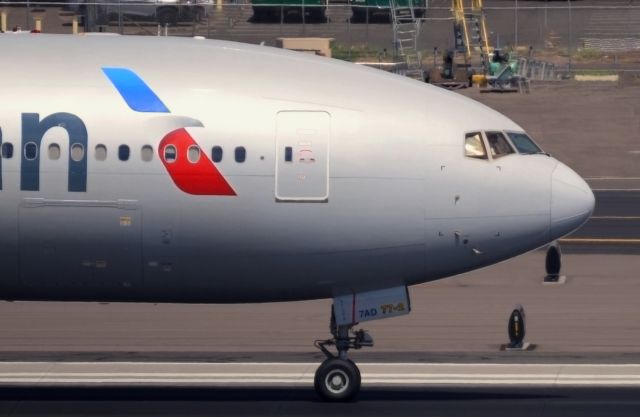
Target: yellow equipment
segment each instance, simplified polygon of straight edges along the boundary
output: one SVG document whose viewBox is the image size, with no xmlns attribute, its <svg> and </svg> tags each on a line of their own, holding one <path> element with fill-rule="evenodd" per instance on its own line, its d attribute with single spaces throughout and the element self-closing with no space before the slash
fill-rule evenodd
<svg viewBox="0 0 640 417">
<path fill-rule="evenodd" d="M 456 37 L 456 43 L 455 47 L 456 51 L 464 54 L 466 64 L 472 67 L 482 66 L 481 72 L 487 74 L 489 67 L 489 56 L 490 50 L 486 20 L 483 5 L 483 0 L 453 0 L 452 9 L 455 20 L 454 29 Z M 474 57 L 479 56 L 479 61 Z"/>
</svg>

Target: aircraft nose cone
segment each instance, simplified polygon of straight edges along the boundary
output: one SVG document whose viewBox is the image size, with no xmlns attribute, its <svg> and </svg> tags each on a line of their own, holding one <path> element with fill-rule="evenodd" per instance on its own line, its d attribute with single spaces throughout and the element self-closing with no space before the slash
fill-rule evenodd
<svg viewBox="0 0 640 417">
<path fill-rule="evenodd" d="M 552 176 L 551 193 L 551 221 L 550 228 L 551 238 L 554 240 L 566 235 L 575 230 L 587 221 L 593 212 L 595 205 L 595 198 L 588 184 L 576 173 L 564 164 L 559 163 L 553 172 Z"/>
</svg>

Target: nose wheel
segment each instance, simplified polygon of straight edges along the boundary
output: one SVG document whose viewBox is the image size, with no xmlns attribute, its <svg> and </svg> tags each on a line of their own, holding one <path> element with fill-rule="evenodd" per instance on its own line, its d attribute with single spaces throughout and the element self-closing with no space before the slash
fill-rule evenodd
<svg viewBox="0 0 640 417">
<path fill-rule="evenodd" d="M 353 361 L 349 359 L 331 358 L 325 360 L 319 367 L 316 372 L 314 380 L 315 390 L 322 399 L 332 402 L 349 401 L 353 399 L 359 392 L 361 384 L 361 376 L 358 368 Z"/>
<path fill-rule="evenodd" d="M 314 386 L 317 394 L 324 400 L 330 402 L 345 402 L 353 400 L 360 391 L 361 383 L 361 376 L 360 371 L 354 362 L 346 356 L 349 349 L 358 349 L 373 346 L 373 338 L 364 330 L 352 331 L 353 325 L 337 326 L 332 311 L 331 326 L 332 339 L 315 341 L 315 346 L 323 352 L 327 358 L 317 369 L 314 378 Z M 332 353 L 326 346 L 336 346 L 337 355 Z"/>
</svg>

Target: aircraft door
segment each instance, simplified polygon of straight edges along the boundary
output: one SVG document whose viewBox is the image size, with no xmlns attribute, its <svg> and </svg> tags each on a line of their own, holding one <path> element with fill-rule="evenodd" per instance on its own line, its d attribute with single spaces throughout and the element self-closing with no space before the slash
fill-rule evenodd
<svg viewBox="0 0 640 417">
<path fill-rule="evenodd" d="M 79 296 L 86 292 L 90 294 L 92 290 L 100 290 L 103 295 L 125 295 L 140 289 L 142 283 L 141 264 L 141 213 L 136 201 L 103 201 L 25 199 L 19 210 L 19 251 L 20 276 L 23 286 L 54 292 L 58 291 L 68 297 Z"/>
<path fill-rule="evenodd" d="M 277 202 L 327 202 L 329 195 L 329 150 L 331 130 L 331 118 L 329 113 L 320 111 L 282 111 L 277 114 L 276 141 L 276 155 L 275 194 Z"/>
</svg>

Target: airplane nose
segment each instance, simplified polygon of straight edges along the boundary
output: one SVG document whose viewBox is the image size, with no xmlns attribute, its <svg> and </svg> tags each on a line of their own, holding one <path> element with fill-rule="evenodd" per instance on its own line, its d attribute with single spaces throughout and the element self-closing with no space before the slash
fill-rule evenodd
<svg viewBox="0 0 640 417">
<path fill-rule="evenodd" d="M 595 205 L 595 198 L 589 186 L 578 174 L 562 163 L 558 163 L 552 174 L 551 187 L 551 219 L 550 230 L 551 238 L 554 240 L 566 235 L 575 230 L 587 221 L 593 212 Z"/>
</svg>

